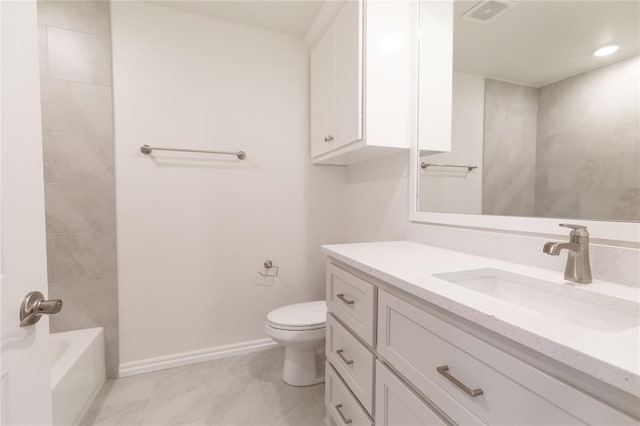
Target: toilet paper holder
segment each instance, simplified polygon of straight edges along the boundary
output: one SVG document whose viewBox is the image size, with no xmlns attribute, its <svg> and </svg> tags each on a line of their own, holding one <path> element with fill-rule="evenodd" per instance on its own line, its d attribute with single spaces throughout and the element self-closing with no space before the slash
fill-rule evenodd
<svg viewBox="0 0 640 426">
<path fill-rule="evenodd" d="M 275 265 L 272 264 L 274 263 L 270 260 L 265 260 L 264 265 L 263 263 L 264 268 L 268 271 L 265 273 L 259 272 L 259 276 L 260 275 L 264 277 L 277 277 L 278 275 L 279 267 Z M 270 275 L 269 271 L 273 269 L 274 269 L 275 273 Z"/>
</svg>

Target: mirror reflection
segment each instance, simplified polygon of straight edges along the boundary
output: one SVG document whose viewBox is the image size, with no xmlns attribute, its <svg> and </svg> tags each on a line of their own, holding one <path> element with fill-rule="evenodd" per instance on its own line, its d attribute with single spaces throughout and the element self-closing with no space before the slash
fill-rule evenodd
<svg viewBox="0 0 640 426">
<path fill-rule="evenodd" d="M 421 9 L 419 132 L 419 210 L 429 212 L 640 221 L 640 56 L 639 2 L 609 1 L 580 2 L 562 1 L 422 2 Z M 450 87 L 429 87 L 438 72 L 450 75 Z M 451 40 L 450 48 L 429 49 L 429 36 Z M 426 121 L 425 114 L 441 106 L 439 121 Z"/>
</svg>

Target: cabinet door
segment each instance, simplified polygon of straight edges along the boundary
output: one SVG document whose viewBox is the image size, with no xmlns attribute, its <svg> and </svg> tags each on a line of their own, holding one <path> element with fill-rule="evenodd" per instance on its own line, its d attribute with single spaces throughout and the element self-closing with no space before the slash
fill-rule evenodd
<svg viewBox="0 0 640 426">
<path fill-rule="evenodd" d="M 376 363 L 376 424 L 379 426 L 390 426 L 445 425 L 447 424 L 435 411 L 419 398 L 399 379 L 388 369 L 378 361 Z"/>
<path fill-rule="evenodd" d="M 311 71 L 310 75 L 311 119 L 311 156 L 316 157 L 334 148 L 335 142 L 336 98 L 334 29 L 330 25 L 311 52 Z"/>
<path fill-rule="evenodd" d="M 341 147 L 358 140 L 362 139 L 363 63 L 363 0 L 345 2 L 332 24 L 335 40 L 336 94 L 336 138 L 333 148 Z"/>
</svg>

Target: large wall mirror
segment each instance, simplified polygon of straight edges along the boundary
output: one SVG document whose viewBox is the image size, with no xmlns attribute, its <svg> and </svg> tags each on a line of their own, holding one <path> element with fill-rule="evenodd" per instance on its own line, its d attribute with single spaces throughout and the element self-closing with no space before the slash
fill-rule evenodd
<svg viewBox="0 0 640 426">
<path fill-rule="evenodd" d="M 420 46 L 417 154 L 413 155 L 415 163 L 416 211 L 431 213 L 433 218 L 443 214 L 638 222 L 640 217 L 640 2 L 635 1 L 422 1 L 420 8 Z"/>
</svg>

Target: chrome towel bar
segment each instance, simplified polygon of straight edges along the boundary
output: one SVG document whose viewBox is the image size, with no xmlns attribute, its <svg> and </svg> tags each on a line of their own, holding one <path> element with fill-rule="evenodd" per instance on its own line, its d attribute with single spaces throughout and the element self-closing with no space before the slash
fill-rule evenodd
<svg viewBox="0 0 640 426">
<path fill-rule="evenodd" d="M 461 168 L 465 168 L 469 171 L 471 171 L 479 167 L 478 166 L 462 165 L 441 164 L 428 163 L 422 162 L 421 165 L 421 169 L 425 169 L 429 167 L 442 167 Z"/>
<path fill-rule="evenodd" d="M 170 148 L 158 147 L 152 147 L 148 145 L 143 145 L 140 149 L 141 152 L 146 155 L 150 154 L 154 151 L 168 151 L 185 152 L 202 153 L 215 154 L 230 155 L 234 155 L 240 160 L 244 160 L 247 156 L 244 151 L 236 151 L 238 152 L 230 151 L 201 150 L 189 149 Z"/>
</svg>

